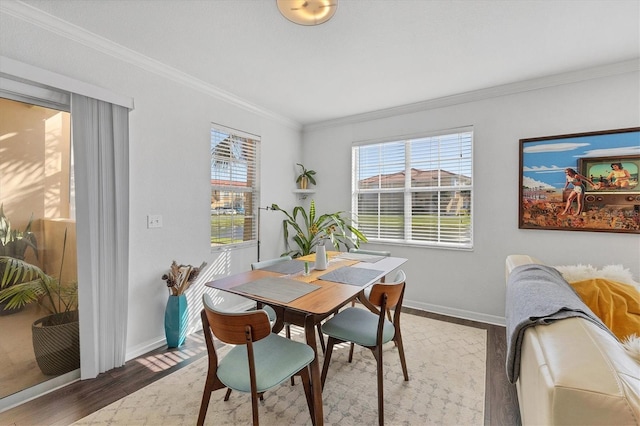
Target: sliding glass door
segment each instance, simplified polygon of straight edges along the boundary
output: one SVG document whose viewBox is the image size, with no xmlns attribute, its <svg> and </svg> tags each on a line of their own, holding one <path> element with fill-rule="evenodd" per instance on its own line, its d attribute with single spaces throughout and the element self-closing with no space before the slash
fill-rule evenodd
<svg viewBox="0 0 640 426">
<path fill-rule="evenodd" d="M 28 296 L 28 291 L 35 291 L 35 299 L 20 308 L 11 308 L 10 298 L 0 304 L 0 355 L 4 361 L 0 373 L 1 399 L 79 368 L 79 341 L 77 309 L 77 285 L 76 236 L 73 175 L 69 111 L 0 97 L 0 279 L 7 268 L 12 271 L 29 270 L 34 266 L 49 278 L 29 288 L 24 284 L 29 279 L 5 280 L 0 295 Z M 60 333 L 49 336 L 52 323 Z"/>
</svg>

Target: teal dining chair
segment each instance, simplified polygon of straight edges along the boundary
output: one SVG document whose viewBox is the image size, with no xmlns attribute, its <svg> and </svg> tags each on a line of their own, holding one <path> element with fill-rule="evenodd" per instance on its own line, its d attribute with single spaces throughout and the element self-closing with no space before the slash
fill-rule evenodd
<svg viewBox="0 0 640 426">
<path fill-rule="evenodd" d="M 391 255 L 391 251 L 380 251 L 370 250 L 355 248 L 350 248 L 349 251 L 351 253 L 357 253 L 364 254 L 381 256 L 388 257 Z"/>
<path fill-rule="evenodd" d="M 277 265 L 277 264 L 292 260 L 292 257 L 287 255 L 288 256 L 284 256 L 276 258 L 266 260 L 262 261 L 254 262 L 251 265 L 252 270 L 261 269 L 268 268 L 266 267 Z"/>
<path fill-rule="evenodd" d="M 333 349 L 336 344 L 350 342 L 371 350 L 376 361 L 377 367 L 378 409 L 379 424 L 384 425 L 383 358 L 383 345 L 388 342 L 394 341 L 397 347 L 405 382 L 409 380 L 402 340 L 400 325 L 400 317 L 405 286 L 406 276 L 401 269 L 396 275 L 393 282 L 373 284 L 368 299 L 373 306 L 370 310 L 357 307 L 350 307 L 336 314 L 322 325 L 322 332 L 328 336 L 327 347 L 321 375 L 321 383 L 324 388 Z M 392 321 L 387 320 L 385 314 L 387 308 L 394 310 Z M 353 347 L 351 345 L 348 360 L 351 364 L 353 357 Z"/>
<path fill-rule="evenodd" d="M 262 310 L 239 312 L 225 312 L 216 309 L 209 294 L 204 294 L 201 317 L 208 354 L 208 370 L 197 422 L 198 426 L 204 424 L 212 392 L 219 389 L 228 388 L 224 401 L 228 401 L 232 389 L 251 394 L 253 425 L 259 425 L 258 401 L 266 391 L 282 383 L 294 375 L 301 375 L 308 407 L 311 415 L 313 411 L 309 371 L 308 367 L 315 357 L 315 352 L 311 347 L 303 343 L 290 340 L 271 332 L 271 327 L 267 313 Z M 214 337 L 224 344 L 234 345 L 224 357 L 219 359 L 214 342 Z"/>
</svg>

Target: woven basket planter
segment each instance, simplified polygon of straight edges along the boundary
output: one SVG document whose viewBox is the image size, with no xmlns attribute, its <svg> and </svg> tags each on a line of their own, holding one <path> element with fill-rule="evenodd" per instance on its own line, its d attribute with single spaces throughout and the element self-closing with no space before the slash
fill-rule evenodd
<svg viewBox="0 0 640 426">
<path fill-rule="evenodd" d="M 78 311 L 50 315 L 35 321 L 32 326 L 32 334 L 34 351 L 37 363 L 42 372 L 46 375 L 61 375 L 79 368 L 80 364 L 79 333 Z M 64 318 L 68 322 L 61 322 Z"/>
<path fill-rule="evenodd" d="M 0 316 L 5 316 L 14 314 L 20 312 L 24 309 L 24 306 L 17 308 L 6 309 L 7 302 L 0 302 Z"/>
</svg>

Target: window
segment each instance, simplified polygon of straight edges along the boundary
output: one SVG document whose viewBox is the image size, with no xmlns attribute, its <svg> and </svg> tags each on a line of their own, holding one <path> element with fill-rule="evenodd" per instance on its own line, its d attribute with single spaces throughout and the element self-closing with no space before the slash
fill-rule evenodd
<svg viewBox="0 0 640 426">
<path fill-rule="evenodd" d="M 259 157 L 259 137 L 235 130 L 215 125 L 211 130 L 211 247 L 224 245 L 256 241 L 256 214 L 258 195 L 257 168 Z"/>
<path fill-rule="evenodd" d="M 355 145 L 352 149 L 353 168 L 352 185 L 352 208 L 356 215 L 359 229 L 365 233 L 370 241 L 423 245 L 458 248 L 472 248 L 472 148 L 473 134 L 470 128 L 457 132 L 376 143 L 364 143 Z"/>
</svg>

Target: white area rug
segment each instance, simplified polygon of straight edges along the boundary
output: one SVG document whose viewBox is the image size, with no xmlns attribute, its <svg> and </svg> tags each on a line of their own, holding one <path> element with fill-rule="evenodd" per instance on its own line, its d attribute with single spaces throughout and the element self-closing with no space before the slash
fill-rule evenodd
<svg viewBox="0 0 640 426">
<path fill-rule="evenodd" d="M 384 367 L 385 425 L 482 425 L 484 421 L 484 404 L 486 357 L 486 331 L 403 313 L 401 324 L 410 380 L 404 381 L 397 351 L 393 343 L 386 345 L 383 357 Z M 204 358 L 78 421 L 74 425 L 196 425 L 207 369 L 207 360 Z M 335 347 L 323 395 L 324 419 L 326 425 L 366 425 L 377 424 L 377 397 L 375 361 L 370 351 L 356 346 L 353 363 L 347 363 L 348 345 Z M 296 385 L 292 387 L 288 381 L 266 393 L 259 407 L 260 424 L 265 425 L 310 425 L 311 421 L 300 379 L 296 378 Z M 225 390 L 218 390 L 212 394 L 205 425 L 251 424 L 250 395 L 233 392 L 228 402 L 223 401 Z M 293 327 L 294 338 L 302 340 L 302 330 Z"/>
</svg>

